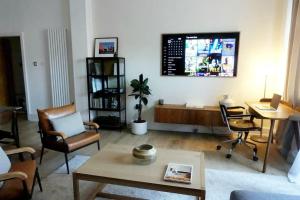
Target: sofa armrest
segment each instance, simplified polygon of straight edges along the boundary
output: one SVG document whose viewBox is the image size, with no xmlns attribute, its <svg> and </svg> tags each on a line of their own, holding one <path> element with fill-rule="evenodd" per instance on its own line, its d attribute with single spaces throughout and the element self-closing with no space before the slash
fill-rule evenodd
<svg viewBox="0 0 300 200">
<path fill-rule="evenodd" d="M 24 153 L 26 152 L 32 154 L 32 155 L 36 152 L 33 148 L 29 147 L 23 147 L 15 149 L 7 150 L 4 152 L 8 155 L 12 155 L 15 154 Z"/>
<path fill-rule="evenodd" d="M 300 122 L 300 113 L 296 113 L 292 115 L 290 115 L 289 120 L 293 121 Z"/>
<path fill-rule="evenodd" d="M 99 129 L 100 126 L 96 123 L 94 122 L 83 122 L 83 123 L 85 126 L 94 127 L 95 129 Z"/>
<path fill-rule="evenodd" d="M 61 137 L 63 140 L 67 138 L 67 137 L 63 132 L 53 131 L 48 131 L 45 133 L 49 135 Z"/>
<path fill-rule="evenodd" d="M 6 180 L 13 179 L 17 178 L 15 179 L 26 180 L 28 178 L 27 174 L 23 173 L 25 172 L 17 171 L 13 171 L 15 172 L 10 172 L 2 174 L 0 174 L 0 181 L 4 181 Z"/>
<path fill-rule="evenodd" d="M 300 198 L 300 196 L 285 194 L 273 193 L 265 192 L 261 192 L 242 190 L 234 190 L 236 191 L 232 191 L 230 195 L 230 200 L 268 200 L 272 199 L 273 200 L 299 200 Z"/>
</svg>

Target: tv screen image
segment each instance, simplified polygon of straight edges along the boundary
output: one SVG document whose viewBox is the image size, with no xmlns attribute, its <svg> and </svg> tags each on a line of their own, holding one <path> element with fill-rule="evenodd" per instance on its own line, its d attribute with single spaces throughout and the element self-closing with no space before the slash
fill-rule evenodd
<svg viewBox="0 0 300 200">
<path fill-rule="evenodd" d="M 238 56 L 239 34 L 238 32 L 234 32 L 230 33 L 206 33 L 184 34 L 162 34 L 162 75 L 172 76 L 176 75 L 187 76 L 205 76 L 234 77 L 237 73 L 237 60 Z"/>
</svg>

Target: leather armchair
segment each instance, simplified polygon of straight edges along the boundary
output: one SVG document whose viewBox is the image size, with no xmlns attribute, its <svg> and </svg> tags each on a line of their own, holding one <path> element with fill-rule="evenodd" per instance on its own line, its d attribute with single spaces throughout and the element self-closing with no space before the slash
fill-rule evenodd
<svg viewBox="0 0 300 200">
<path fill-rule="evenodd" d="M 42 145 L 41 155 L 40 160 L 40 164 L 42 163 L 43 153 L 45 148 L 64 153 L 65 155 L 65 160 L 68 174 L 69 174 L 68 157 L 68 153 L 70 153 L 91 144 L 97 143 L 98 150 L 100 150 L 100 135 L 98 131 L 99 125 L 93 122 L 84 122 L 84 125 L 89 129 L 86 131 L 70 137 L 66 137 L 65 133 L 61 132 L 55 131 L 50 121 L 50 119 L 58 118 L 72 114 L 76 112 L 75 104 L 70 104 L 61 107 L 51 108 L 46 109 L 42 110 L 38 109 L 37 111 L 39 119 L 39 131 L 41 139 Z"/>
<path fill-rule="evenodd" d="M 30 153 L 32 160 L 27 160 L 20 162 L 13 163 L 9 172 L 8 173 L 0 174 L 0 181 L 4 181 L 3 185 L 0 189 L 0 199 L 10 200 L 21 199 L 31 199 L 34 189 L 35 182 L 37 178 L 39 186 L 41 192 L 42 188 L 41 182 L 36 163 L 34 156 L 35 150 L 29 147 L 23 147 L 21 148 L 5 151 L 8 156 L 16 154 L 25 153 Z"/>
</svg>

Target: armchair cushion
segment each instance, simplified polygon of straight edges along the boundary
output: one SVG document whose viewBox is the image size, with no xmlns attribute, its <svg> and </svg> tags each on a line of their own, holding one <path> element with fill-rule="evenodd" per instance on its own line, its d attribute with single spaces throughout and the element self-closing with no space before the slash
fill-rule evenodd
<svg viewBox="0 0 300 200">
<path fill-rule="evenodd" d="M 0 149 L 0 174 L 2 174 L 6 173 L 10 170 L 11 166 L 11 163 L 8 157 L 4 151 L 3 150 L 1 146 Z M 4 182 L 0 181 L 0 188 L 2 187 L 3 183 Z"/>
<path fill-rule="evenodd" d="M 50 119 L 57 118 L 69 115 L 77 111 L 74 104 L 71 104 L 63 106 L 54 108 L 50 108 L 42 110 L 38 109 L 37 111 L 39 119 L 39 125 L 43 132 L 50 131 L 54 130 L 53 129 L 52 125 L 49 120 Z"/>
<path fill-rule="evenodd" d="M 55 131 L 61 132 L 65 134 L 67 136 L 65 137 L 70 137 L 76 135 L 85 131 L 85 130 L 81 116 L 79 112 L 75 112 L 75 113 L 65 116 L 57 118 L 51 119 L 50 120 L 52 124 Z"/>
<path fill-rule="evenodd" d="M 17 178 L 13 179 L 12 179 L 5 181 L 5 183 L 1 189 L 0 195 L 0 199 L 4 199 L 8 200 L 13 199 L 24 199 L 24 189 L 23 184 L 21 179 L 15 179 Z M 25 173 L 28 177 L 25 181 L 27 187 L 30 193 L 32 189 L 34 177 L 36 169 L 36 164 L 35 160 L 27 160 L 25 161 L 12 164 L 10 172 L 21 172 Z"/>
</svg>

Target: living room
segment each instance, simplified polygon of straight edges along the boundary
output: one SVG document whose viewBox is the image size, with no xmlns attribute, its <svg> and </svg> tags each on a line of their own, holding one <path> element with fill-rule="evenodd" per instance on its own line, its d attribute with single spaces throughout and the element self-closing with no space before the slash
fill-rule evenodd
<svg viewBox="0 0 300 200">
<path fill-rule="evenodd" d="M 1 0 L 0 5 L 0 38 L 11 37 L 18 37 L 20 42 L 25 93 L 24 106 L 8 104 L 0 106 L 17 106 L 26 107 L 26 112 L 18 115 L 18 127 L 20 147 L 33 147 L 43 189 L 41 193 L 36 183 L 32 199 L 42 199 L 73 198 L 73 183 L 72 174 L 91 158 L 114 144 L 127 146 L 131 148 L 144 144 L 151 144 L 157 151 L 157 160 L 148 165 L 144 165 L 146 174 L 152 165 L 159 162 L 159 150 L 189 151 L 199 153 L 204 152 L 205 168 L 200 163 L 200 168 L 205 171 L 205 199 L 229 199 L 233 190 L 247 190 L 257 192 L 272 193 L 281 193 L 291 195 L 299 195 L 299 185 L 289 182 L 287 175 L 293 163 L 282 156 L 279 148 L 284 137 L 275 134 L 284 131 L 287 124 L 281 122 L 290 120 L 290 115 L 297 115 L 297 109 L 300 105 L 299 96 L 299 10 L 299 0 L 293 0 L 246 0 L 242 1 L 234 0 L 225 1 L 193 0 L 184 1 L 176 0 L 149 1 L 133 0 L 54 0 L 50 1 L 42 0 L 19 1 L 15 0 Z M 111 58 L 124 58 L 125 120 L 121 129 L 105 129 L 100 121 L 100 152 L 95 145 L 90 145 L 68 154 L 70 175 L 66 170 L 66 159 L 62 153 L 45 147 L 42 163 L 38 164 L 42 154 L 42 143 L 38 131 L 39 116 L 37 111 L 72 103 L 80 113 L 83 121 L 92 121 L 96 111 L 91 111 L 88 76 L 87 57 L 94 61 L 103 59 L 96 55 L 97 39 L 117 38 L 116 48 Z M 201 37 L 206 34 L 221 35 L 227 33 L 237 33 L 236 42 L 234 72 L 231 77 L 199 77 L 196 73 L 192 75 L 180 74 L 176 76 L 163 74 L 163 38 L 177 34 L 195 35 Z M 237 139 L 239 131 L 231 131 L 223 124 L 219 103 L 227 94 L 232 105 L 245 107 L 246 112 L 257 109 L 248 102 L 258 102 L 263 98 L 272 98 L 274 93 L 281 95 L 281 102 L 288 102 L 292 110 L 283 118 L 265 118 L 261 127 L 261 118 L 257 117 L 254 120 L 262 130 L 251 130 L 247 141 L 257 145 L 257 153 L 238 145 L 233 151 L 230 159 L 226 158 L 231 146 L 225 145 L 218 151 L 215 146 L 228 139 Z M 141 115 L 147 123 L 147 133 L 141 135 L 131 134 L 132 123 L 138 118 L 137 100 L 131 96 L 132 90 L 131 81 L 139 78 L 140 73 L 147 80 L 151 95 L 147 95 L 147 105 L 143 105 Z M 195 195 L 177 195 L 174 189 L 165 189 L 168 193 L 151 193 L 158 188 L 138 189 L 131 183 L 125 183 L 130 189 L 117 186 L 102 187 L 104 191 L 122 195 L 135 194 L 134 198 L 155 199 L 193 199 Z M 196 117 L 200 112 L 200 116 L 192 119 L 181 113 L 177 119 L 174 111 L 168 111 L 168 119 L 157 117 L 159 108 L 167 108 L 168 105 L 179 106 L 183 113 L 193 113 Z M 82 198 L 86 198 L 91 191 L 92 184 L 81 180 L 79 190 Z M 251 139 L 252 135 L 261 137 L 260 133 L 271 140 L 261 143 Z M 4 150 L 16 148 L 14 144 L 1 144 Z M 193 181 L 200 179 L 192 175 L 192 183 L 181 187 L 193 187 Z M 63 71 L 54 70 L 53 66 L 61 66 L 65 67 Z M 178 156 L 178 162 L 184 165 L 182 156 Z M 270 138 L 270 132 L 274 132 L 274 143 Z M 254 161 L 253 154 L 258 157 L 258 161 Z M 12 162 L 19 159 L 13 156 Z M 56 51 L 62 45 L 62 50 Z M 110 195 L 105 198 L 115 198 Z M 160 176 L 162 180 L 164 172 Z"/>
</svg>

